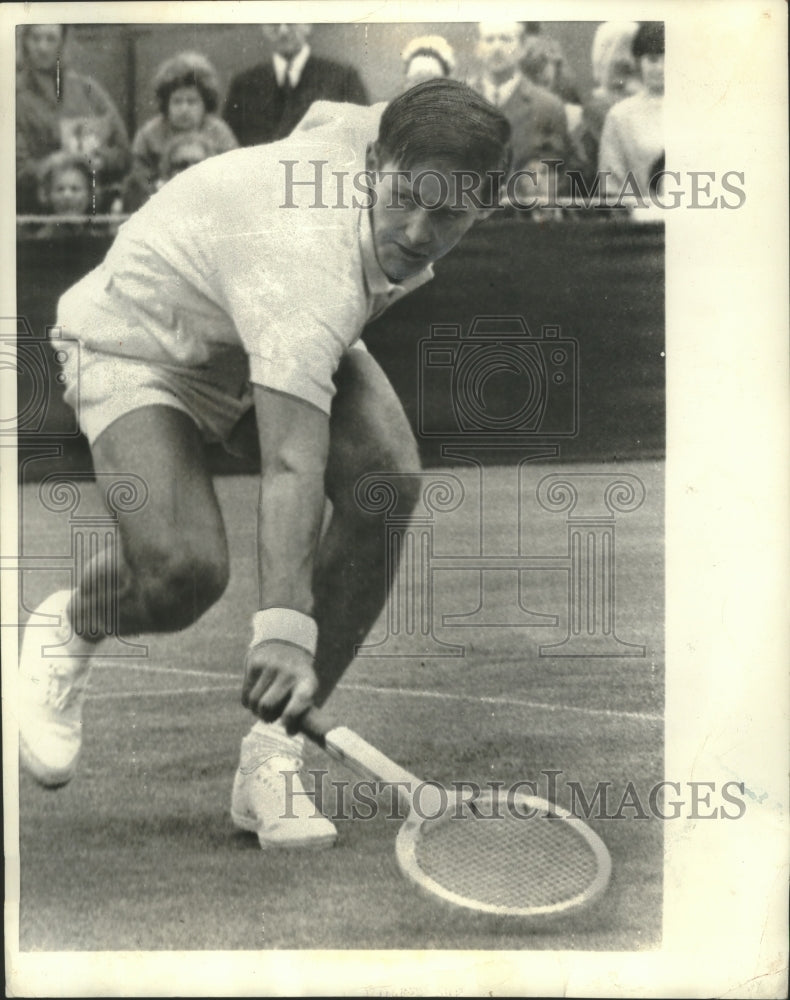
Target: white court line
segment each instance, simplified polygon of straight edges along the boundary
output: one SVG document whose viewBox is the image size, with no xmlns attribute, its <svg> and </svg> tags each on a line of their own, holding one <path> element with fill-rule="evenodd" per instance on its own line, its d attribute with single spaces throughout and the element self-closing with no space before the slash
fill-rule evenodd
<svg viewBox="0 0 790 1000">
<path fill-rule="evenodd" d="M 606 717 L 621 717 L 652 722 L 664 722 L 663 716 L 649 713 L 632 712 L 624 710 L 597 709 L 580 706 L 561 705 L 504 697 L 469 695 L 414 689 L 397 689 L 355 684 L 340 684 L 339 690 L 370 691 L 383 694 L 396 694 L 408 697 L 419 697 L 499 705 L 524 707 L 555 712 L 573 712 Z"/>
<path fill-rule="evenodd" d="M 115 700 L 139 697 L 145 697 L 180 696 L 194 694 L 203 694 L 215 691 L 222 691 L 235 689 L 238 685 L 222 684 L 186 689 L 148 689 L 133 691 L 111 692 L 102 692 L 88 695 L 86 700 L 94 701 Z"/>
<path fill-rule="evenodd" d="M 338 690 L 422 698 L 450 701 L 457 701 L 495 705 L 520 707 L 552 712 L 565 712 L 612 718 L 626 718 L 653 723 L 664 723 L 663 715 L 622 710 L 602 709 L 579 706 L 561 705 L 497 696 L 469 695 L 420 689 L 402 689 L 350 683 L 338 685 Z M 237 677 L 235 675 L 225 673 L 137 664 L 127 662 L 115 664 L 115 668 L 123 667 L 144 672 L 217 678 Z M 97 663 L 96 666 L 110 667 L 110 665 Z"/>
<path fill-rule="evenodd" d="M 101 662 L 100 653 L 93 665 L 94 669 L 96 668 L 109 670 L 126 669 L 136 670 L 140 672 L 201 677 L 221 679 L 237 675 L 216 671 L 205 671 L 171 667 L 163 667 L 133 662 L 131 658 L 125 657 L 119 657 L 117 662 Z"/>
</svg>

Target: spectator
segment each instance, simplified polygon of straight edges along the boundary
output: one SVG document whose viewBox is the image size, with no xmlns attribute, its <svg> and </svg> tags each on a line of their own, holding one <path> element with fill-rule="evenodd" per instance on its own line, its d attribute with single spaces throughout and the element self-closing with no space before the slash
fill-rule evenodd
<svg viewBox="0 0 790 1000">
<path fill-rule="evenodd" d="M 40 229 L 36 235 L 45 238 L 72 236 L 84 232 L 89 222 L 88 215 L 92 202 L 94 174 L 88 161 L 81 155 L 60 151 L 49 155 L 42 163 L 40 172 L 39 201 L 47 213 L 64 216 L 85 216 L 84 221 L 50 222 Z"/>
<path fill-rule="evenodd" d="M 228 125 L 215 114 L 219 101 L 219 86 L 216 71 L 207 58 L 199 53 L 181 52 L 162 63 L 154 75 L 153 86 L 160 112 L 143 125 L 136 134 L 132 145 L 134 178 L 126 187 L 127 194 L 132 188 L 150 196 L 165 178 L 162 169 L 163 151 L 176 136 L 187 134 L 204 136 L 211 155 L 235 148 L 239 145 Z M 125 207 L 136 209 L 147 199 L 143 197 L 139 203 Z"/>
<path fill-rule="evenodd" d="M 403 86 L 404 90 L 430 79 L 452 77 L 455 67 L 455 57 L 453 49 L 442 36 L 421 36 L 411 40 L 402 51 L 403 71 Z"/>
<path fill-rule="evenodd" d="M 85 156 L 93 175 L 92 188 L 97 192 L 100 212 L 108 186 L 121 180 L 129 165 L 129 145 L 126 130 L 114 103 L 97 81 L 70 68 L 63 58 L 66 26 L 51 25 L 25 25 L 21 30 L 21 62 L 16 81 L 16 167 L 17 213 L 33 212 L 37 209 L 38 181 L 43 160 L 52 153 L 60 151 Z"/>
<path fill-rule="evenodd" d="M 319 100 L 360 104 L 368 104 L 366 91 L 355 69 L 340 63 L 312 55 L 308 40 L 312 26 L 308 24 L 262 25 L 263 34 L 272 51 L 271 58 L 241 73 L 232 80 L 223 115 L 243 147 L 272 142 L 289 136 L 312 103 Z"/>
<path fill-rule="evenodd" d="M 614 105 L 606 117 L 601 137 L 599 157 L 599 172 L 611 174 L 606 179 L 606 190 L 619 196 L 631 174 L 638 190 L 630 192 L 646 203 L 648 199 L 654 165 L 664 153 L 663 121 L 664 65 L 664 26 L 662 22 L 642 22 L 633 39 L 632 52 L 638 66 L 642 85 L 640 91 Z"/>
<path fill-rule="evenodd" d="M 530 161 L 548 159 L 557 159 L 566 162 L 570 152 L 570 142 L 566 122 L 565 110 L 560 99 L 524 76 L 519 67 L 525 51 L 525 34 L 523 22 L 496 23 L 482 22 L 478 25 L 477 53 L 482 65 L 482 74 L 471 81 L 471 85 L 494 106 L 500 108 L 511 124 L 512 138 L 513 170 L 524 169 Z"/>
<path fill-rule="evenodd" d="M 128 214 L 137 210 L 170 179 L 187 168 L 215 155 L 219 152 L 205 131 L 175 133 L 166 143 L 160 154 L 158 176 L 153 180 L 148 180 L 141 171 L 133 171 L 126 180 L 123 192 L 123 211 Z"/>
<path fill-rule="evenodd" d="M 592 45 L 592 67 L 594 88 L 590 96 L 583 106 L 581 121 L 577 130 L 572 135 L 578 158 L 583 165 L 588 186 L 593 183 L 598 167 L 600 138 L 606 116 L 611 108 L 626 97 L 631 96 L 639 89 L 635 63 L 631 49 L 634 37 L 639 26 L 637 22 L 606 22 L 598 26 Z"/>
<path fill-rule="evenodd" d="M 556 40 L 542 34 L 525 37 L 524 56 L 521 62 L 522 71 L 532 82 L 556 95 L 564 104 L 566 115 L 566 123 L 570 133 L 577 128 L 581 118 L 581 102 L 563 53 L 560 43 Z"/>
<path fill-rule="evenodd" d="M 174 136 L 162 152 L 160 186 L 178 174 L 212 156 L 217 154 L 218 150 L 213 146 L 206 135 L 200 132 L 194 132 Z"/>
</svg>

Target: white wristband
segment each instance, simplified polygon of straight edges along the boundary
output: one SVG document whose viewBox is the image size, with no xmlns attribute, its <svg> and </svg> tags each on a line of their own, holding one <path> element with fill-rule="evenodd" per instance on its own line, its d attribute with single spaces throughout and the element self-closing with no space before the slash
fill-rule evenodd
<svg viewBox="0 0 790 1000">
<path fill-rule="evenodd" d="M 314 619 L 307 614 L 288 608 L 269 608 L 255 613 L 253 617 L 253 636 L 250 646 L 255 646 L 264 641 L 281 641 L 290 643 L 306 650 L 311 656 L 315 656 L 318 633 L 318 628 Z"/>
</svg>

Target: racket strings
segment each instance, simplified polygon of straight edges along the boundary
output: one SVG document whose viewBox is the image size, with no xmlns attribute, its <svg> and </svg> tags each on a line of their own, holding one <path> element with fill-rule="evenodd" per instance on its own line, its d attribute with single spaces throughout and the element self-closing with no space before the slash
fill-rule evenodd
<svg viewBox="0 0 790 1000">
<path fill-rule="evenodd" d="M 495 817 L 477 816 L 467 810 L 460 816 L 452 816 L 440 822 L 423 824 L 422 835 L 415 844 L 415 857 L 418 866 L 428 877 L 446 890 L 482 904 L 518 910 L 554 906 L 579 897 L 594 883 L 599 871 L 598 859 L 587 841 L 566 820 L 539 815 L 527 817 L 504 814 Z"/>
</svg>

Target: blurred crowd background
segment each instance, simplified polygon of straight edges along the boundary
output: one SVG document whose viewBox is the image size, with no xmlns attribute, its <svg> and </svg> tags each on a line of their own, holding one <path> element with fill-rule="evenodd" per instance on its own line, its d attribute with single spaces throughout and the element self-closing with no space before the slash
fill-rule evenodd
<svg viewBox="0 0 790 1000">
<path fill-rule="evenodd" d="M 608 172 L 607 193 L 620 192 L 631 174 L 645 197 L 664 165 L 662 119 L 664 36 L 661 22 L 588 22 L 386 24 L 160 25 L 29 25 L 17 29 L 17 212 L 25 235 L 49 237 L 79 234 L 98 215 L 123 216 L 135 210 L 175 174 L 205 158 L 242 145 L 275 141 L 290 134 L 314 100 L 351 101 L 364 104 L 389 100 L 403 90 L 433 76 L 449 76 L 468 82 L 507 115 L 513 130 L 513 170 L 530 171 L 519 182 L 517 203 L 536 206 L 524 216 L 539 221 L 580 216 L 556 206 L 571 191 L 568 170 L 578 174 L 589 191 L 599 173 Z"/>
</svg>

